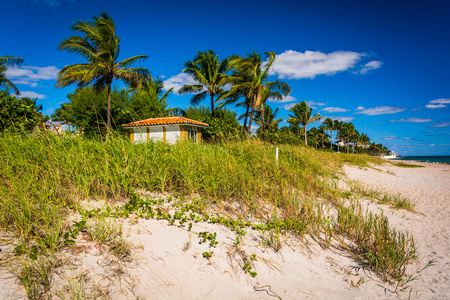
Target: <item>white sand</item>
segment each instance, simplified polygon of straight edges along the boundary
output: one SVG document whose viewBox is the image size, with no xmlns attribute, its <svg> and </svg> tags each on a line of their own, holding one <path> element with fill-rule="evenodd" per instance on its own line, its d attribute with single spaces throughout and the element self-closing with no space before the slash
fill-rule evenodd
<svg viewBox="0 0 450 300">
<path fill-rule="evenodd" d="M 398 229 L 410 231 L 416 242 L 419 254 L 423 261 L 422 266 L 428 260 L 435 260 L 435 265 L 420 272 L 420 278 L 411 284 L 415 298 L 420 299 L 450 299 L 450 165 L 412 162 L 414 164 L 423 165 L 425 168 L 403 168 L 386 165 L 380 168 L 382 172 L 371 169 L 365 170 L 355 167 L 344 167 L 350 179 L 357 180 L 368 186 L 385 192 L 403 195 L 414 202 L 417 214 L 410 213 L 403 210 L 386 211 L 390 216 L 391 225 Z M 392 175 L 386 172 L 391 172 L 396 175 Z"/>
<path fill-rule="evenodd" d="M 314 240 L 288 241 L 278 253 L 261 245 L 262 237 L 258 231 L 248 230 L 240 254 L 233 245 L 236 233 L 222 226 L 197 222 L 189 233 L 186 229 L 168 225 L 167 221 L 141 220 L 135 223 L 125 219 L 124 230 L 126 239 L 135 245 L 133 260 L 126 262 L 119 262 L 104 249 L 99 248 L 95 243 L 81 241 L 76 244 L 83 252 L 75 254 L 65 251 L 64 255 L 73 262 L 72 266 L 67 265 L 55 275 L 52 291 L 65 293 L 62 286 L 67 279 L 83 275 L 91 289 L 95 285 L 98 293 L 108 291 L 108 297 L 114 299 L 311 299 L 408 299 L 409 293 L 392 294 L 393 287 L 381 282 L 374 274 L 359 268 L 357 264 L 347 253 L 335 250 L 322 250 Z M 449 200 L 450 166 L 427 164 L 427 168 L 411 169 L 388 166 L 379 167 L 382 171 L 371 169 L 365 170 L 355 167 L 344 167 L 349 179 L 360 181 L 368 186 L 387 192 L 400 193 L 416 203 L 416 210 L 421 214 L 416 214 L 402 210 L 390 210 L 385 206 L 381 206 L 390 219 L 392 226 L 412 233 L 418 245 L 419 254 L 423 259 L 419 266 L 424 266 L 428 260 L 435 259 L 437 264 L 421 272 L 418 279 L 410 284 L 412 299 L 450 299 L 450 254 L 449 231 L 450 219 Z M 22 298 L 24 294 L 12 279 L 4 279 L 8 274 L 0 272 L 0 299 Z M 218 245 L 210 249 L 207 243 L 200 245 L 197 233 L 202 231 L 217 232 Z M 257 274 L 254 278 L 243 272 L 243 263 L 249 263 Z M 207 251 L 214 251 L 210 262 L 201 255 Z M 191 238 L 191 246 L 184 252 L 183 247 Z M 247 260 L 253 254 L 257 255 L 258 261 Z M 388 174 L 389 170 L 397 175 Z M 356 285 L 361 280 L 362 284 Z"/>
</svg>

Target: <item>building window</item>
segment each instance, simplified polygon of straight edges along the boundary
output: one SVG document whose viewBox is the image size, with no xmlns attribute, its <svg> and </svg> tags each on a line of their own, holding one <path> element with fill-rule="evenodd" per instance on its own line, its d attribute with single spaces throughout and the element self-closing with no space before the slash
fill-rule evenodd
<svg viewBox="0 0 450 300">
<path fill-rule="evenodd" d="M 190 142 L 197 143 L 197 130 L 194 128 L 189 128 L 188 131 L 188 139 Z"/>
</svg>

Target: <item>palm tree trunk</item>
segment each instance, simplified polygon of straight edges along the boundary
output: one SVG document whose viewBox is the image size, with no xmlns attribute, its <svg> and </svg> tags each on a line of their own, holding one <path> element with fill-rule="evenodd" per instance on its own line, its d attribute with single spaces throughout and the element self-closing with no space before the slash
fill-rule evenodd
<svg viewBox="0 0 450 300">
<path fill-rule="evenodd" d="M 349 136 L 347 136 L 347 155 L 349 152 Z"/>
<path fill-rule="evenodd" d="M 212 117 L 215 117 L 214 102 L 214 95 L 212 94 L 210 94 L 211 99 L 211 103 Z"/>
<path fill-rule="evenodd" d="M 306 124 L 304 127 L 304 137 L 305 145 L 307 145 L 307 137 Z"/>
<path fill-rule="evenodd" d="M 337 151 L 339 154 L 339 150 L 340 146 L 339 143 L 340 145 L 339 136 L 339 130 L 337 130 L 337 143 L 338 141 L 337 147 Z"/>
<path fill-rule="evenodd" d="M 255 108 L 253 106 L 250 114 L 249 123 L 248 129 L 247 131 L 249 135 L 250 133 L 250 132 L 252 124 L 254 113 Z"/>
<path fill-rule="evenodd" d="M 111 127 L 111 88 L 112 82 L 109 82 L 108 87 L 108 95 L 107 112 L 107 136 L 109 135 Z"/>
<path fill-rule="evenodd" d="M 330 135 L 331 141 L 330 150 L 332 150 L 333 142 L 333 130 L 330 130 L 331 134 Z"/>
<path fill-rule="evenodd" d="M 247 107 L 245 115 L 244 128 L 244 132 L 245 134 L 247 123 L 249 111 L 250 106 L 248 104 Z"/>
<path fill-rule="evenodd" d="M 266 138 L 265 123 L 264 115 L 265 111 L 264 108 L 261 108 L 262 124 L 263 128 L 263 132 L 264 144 L 266 143 Z"/>
</svg>

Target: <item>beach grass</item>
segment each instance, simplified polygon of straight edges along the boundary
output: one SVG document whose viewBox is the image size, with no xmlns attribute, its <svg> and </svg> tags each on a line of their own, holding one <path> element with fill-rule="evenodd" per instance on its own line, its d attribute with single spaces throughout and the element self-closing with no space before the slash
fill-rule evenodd
<svg viewBox="0 0 450 300">
<path fill-rule="evenodd" d="M 418 165 L 409 163 L 399 162 L 392 162 L 390 163 L 398 167 L 409 168 L 421 168 L 425 166 L 422 165 Z"/>
<path fill-rule="evenodd" d="M 324 247 L 330 247 L 332 238 L 349 237 L 356 246 L 355 259 L 382 274 L 384 280 L 401 280 L 402 269 L 413 259 L 414 242 L 410 236 L 391 229 L 382 215 L 366 215 L 359 209 L 345 208 L 343 194 L 337 187 L 343 164 L 363 166 L 383 163 L 382 159 L 361 155 L 340 154 L 303 147 L 287 145 L 279 145 L 279 161 L 275 160 L 275 148 L 250 141 L 231 141 L 214 144 L 199 145 L 188 143 L 169 145 L 162 143 L 131 144 L 128 139 L 113 135 L 106 141 L 86 139 L 69 133 L 59 136 L 48 133 L 39 133 L 32 135 L 1 134 L 0 141 L 0 228 L 11 236 L 8 242 L 14 246 L 14 255 L 39 262 L 40 257 L 51 257 L 61 249 L 73 245 L 80 230 L 87 230 L 92 240 L 105 244 L 120 258 L 129 255 L 132 246 L 122 238 L 120 225 L 109 217 L 139 217 L 165 219 L 171 223 L 188 221 L 188 213 L 201 213 L 201 217 L 193 215 L 194 220 L 223 224 L 234 229 L 249 226 L 262 231 L 267 246 L 278 252 L 283 247 L 282 236 L 288 233 L 301 237 L 308 234 L 318 237 Z M 150 191 L 177 195 L 181 202 L 176 204 L 179 210 L 173 216 L 156 209 L 161 202 L 154 199 L 142 199 L 134 191 Z M 82 201 L 108 200 L 113 206 L 90 211 L 80 209 Z M 210 211 L 220 211 L 232 209 L 231 218 L 205 216 Z M 87 222 L 68 222 L 68 214 L 79 213 Z M 25 265 L 23 277 L 24 288 L 30 277 Z M 186 201 L 192 195 L 200 195 L 193 201 Z M 129 202 L 114 208 L 114 203 Z M 242 209 L 233 211 L 236 204 Z"/>
</svg>

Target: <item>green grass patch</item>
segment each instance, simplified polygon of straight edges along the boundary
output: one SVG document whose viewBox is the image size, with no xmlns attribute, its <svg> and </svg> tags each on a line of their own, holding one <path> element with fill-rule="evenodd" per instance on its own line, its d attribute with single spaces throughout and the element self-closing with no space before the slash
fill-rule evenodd
<svg viewBox="0 0 450 300">
<path fill-rule="evenodd" d="M 398 167 L 409 168 L 421 168 L 425 166 L 408 163 L 400 162 L 392 162 L 390 163 Z"/>
</svg>

